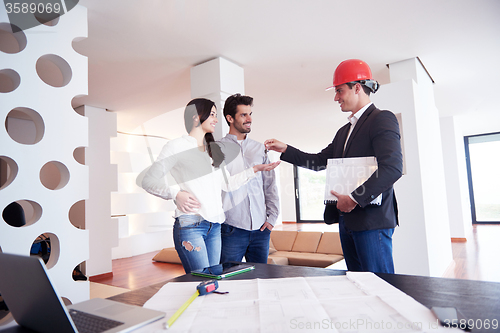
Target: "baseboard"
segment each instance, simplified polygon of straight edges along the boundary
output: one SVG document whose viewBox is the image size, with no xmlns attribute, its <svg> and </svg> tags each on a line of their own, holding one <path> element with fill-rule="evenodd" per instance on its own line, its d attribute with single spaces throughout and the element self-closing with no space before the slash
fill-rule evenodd
<svg viewBox="0 0 500 333">
<path fill-rule="evenodd" d="M 465 238 L 453 238 L 452 236 L 451 241 L 451 242 L 456 243 L 463 243 L 467 242 L 467 239 Z"/>
<path fill-rule="evenodd" d="M 282 221 L 283 224 L 291 224 L 291 223 L 295 224 L 297 222 L 295 221 Z"/>
<path fill-rule="evenodd" d="M 89 277 L 89 281 L 94 282 L 98 281 L 105 278 L 112 278 L 113 276 L 113 272 L 109 272 L 107 273 L 96 275 Z"/>
</svg>

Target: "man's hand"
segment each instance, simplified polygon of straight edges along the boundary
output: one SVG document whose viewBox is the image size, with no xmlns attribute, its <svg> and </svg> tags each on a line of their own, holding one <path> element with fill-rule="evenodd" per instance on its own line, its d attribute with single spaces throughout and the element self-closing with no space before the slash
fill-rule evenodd
<svg viewBox="0 0 500 333">
<path fill-rule="evenodd" d="M 175 201 L 178 209 L 185 213 L 195 212 L 199 209 L 201 205 L 200 204 L 194 196 L 188 192 L 183 191 L 179 191 L 176 197 Z"/>
<path fill-rule="evenodd" d="M 266 228 L 270 230 L 271 232 L 273 228 L 273 225 L 266 221 L 262 226 L 260 229 L 260 231 L 264 231 Z"/>
<path fill-rule="evenodd" d="M 261 171 L 270 171 L 274 169 L 279 165 L 281 161 L 276 161 L 278 162 L 275 162 L 267 164 L 260 164 L 253 167 L 255 173 Z"/>
<path fill-rule="evenodd" d="M 332 194 L 337 197 L 338 201 L 337 202 L 337 207 L 341 212 L 348 213 L 350 212 L 356 207 L 357 203 L 352 200 L 348 195 L 343 195 L 336 192 L 332 190 L 331 193 Z"/>
<path fill-rule="evenodd" d="M 264 142 L 264 144 L 266 149 L 276 151 L 280 153 L 284 153 L 285 152 L 287 148 L 287 144 L 284 143 L 275 139 L 269 139 Z"/>
</svg>

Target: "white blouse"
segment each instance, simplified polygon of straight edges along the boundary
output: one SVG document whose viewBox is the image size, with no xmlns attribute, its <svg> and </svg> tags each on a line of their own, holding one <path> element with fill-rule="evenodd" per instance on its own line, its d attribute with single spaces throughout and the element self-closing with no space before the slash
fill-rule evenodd
<svg viewBox="0 0 500 333">
<path fill-rule="evenodd" d="M 163 148 L 157 159 L 146 173 L 142 181 L 142 187 L 148 192 L 164 199 L 175 199 L 179 191 L 186 191 L 195 196 L 201 206 L 196 213 L 188 213 L 201 215 L 205 220 L 215 223 L 223 223 L 225 219 L 222 203 L 222 191 L 229 192 L 237 189 L 256 176 L 252 167 L 232 176 L 225 170 L 225 162 L 222 163 L 220 168 L 214 168 L 210 157 L 207 151 L 201 151 L 198 146 L 196 138 L 186 135 L 180 138 L 169 141 Z M 176 208 L 175 217 L 186 214 Z"/>
</svg>

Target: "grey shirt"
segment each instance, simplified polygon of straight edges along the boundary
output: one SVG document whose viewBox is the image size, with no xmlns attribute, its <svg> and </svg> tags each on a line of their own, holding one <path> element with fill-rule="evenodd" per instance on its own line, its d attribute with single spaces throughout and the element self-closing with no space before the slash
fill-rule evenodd
<svg viewBox="0 0 500 333">
<path fill-rule="evenodd" d="M 274 170 L 259 173 L 245 185 L 234 191 L 227 193 L 223 192 L 223 205 L 226 219 L 224 223 L 246 230 L 258 230 L 266 221 L 274 226 L 279 214 L 279 199 Z M 240 145 L 241 150 L 237 157 L 227 164 L 227 169 L 231 176 L 258 164 L 265 164 L 270 163 L 263 144 L 253 140 L 249 139 L 247 135 Z M 238 143 L 236 135 L 228 134 L 219 141 L 224 142 Z"/>
</svg>

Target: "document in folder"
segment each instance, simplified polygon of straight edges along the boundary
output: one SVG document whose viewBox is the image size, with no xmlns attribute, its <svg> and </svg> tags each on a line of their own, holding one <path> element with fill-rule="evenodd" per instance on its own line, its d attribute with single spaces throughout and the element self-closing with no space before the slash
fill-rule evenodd
<svg viewBox="0 0 500 333">
<path fill-rule="evenodd" d="M 330 204 L 335 202 L 339 199 L 329 192 L 332 190 L 340 194 L 348 195 L 365 182 L 378 169 L 376 158 L 372 156 L 370 157 L 340 158 L 334 159 L 328 159 L 326 177 L 325 195 L 324 204 Z M 370 203 L 372 204 L 381 205 L 382 195 L 382 193 Z"/>
</svg>

